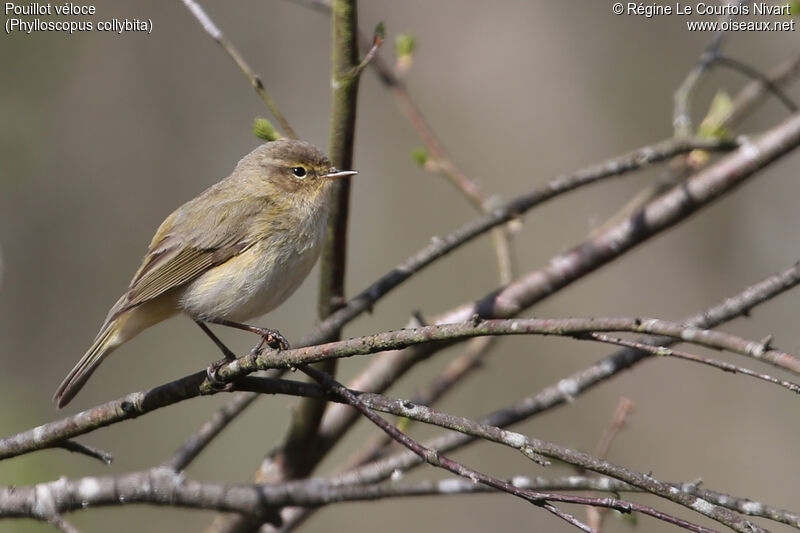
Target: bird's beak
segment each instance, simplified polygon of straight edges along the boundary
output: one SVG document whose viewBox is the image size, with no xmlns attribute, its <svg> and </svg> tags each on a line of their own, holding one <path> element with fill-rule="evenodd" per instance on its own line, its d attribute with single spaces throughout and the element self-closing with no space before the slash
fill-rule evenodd
<svg viewBox="0 0 800 533">
<path fill-rule="evenodd" d="M 346 171 L 340 171 L 335 168 L 332 168 L 325 174 L 321 176 L 328 179 L 335 180 L 352 176 L 358 174 L 358 172 L 354 170 Z"/>
</svg>

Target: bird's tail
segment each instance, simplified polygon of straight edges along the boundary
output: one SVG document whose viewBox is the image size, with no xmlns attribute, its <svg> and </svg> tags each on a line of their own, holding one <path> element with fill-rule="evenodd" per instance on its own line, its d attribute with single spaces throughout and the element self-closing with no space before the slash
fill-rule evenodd
<svg viewBox="0 0 800 533">
<path fill-rule="evenodd" d="M 68 374 L 56 390 L 53 399 L 58 408 L 62 408 L 78 393 L 95 370 L 106 357 L 123 342 L 120 338 L 120 322 L 119 317 L 105 323 L 90 348 Z"/>
</svg>

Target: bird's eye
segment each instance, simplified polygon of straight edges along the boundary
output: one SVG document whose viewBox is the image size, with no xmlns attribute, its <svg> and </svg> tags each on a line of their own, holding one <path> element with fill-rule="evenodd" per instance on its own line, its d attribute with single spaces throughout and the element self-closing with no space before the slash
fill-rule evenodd
<svg viewBox="0 0 800 533">
<path fill-rule="evenodd" d="M 307 175 L 307 171 L 304 167 L 300 166 L 297 166 L 292 168 L 292 172 L 295 177 L 300 178 L 305 178 Z"/>
</svg>

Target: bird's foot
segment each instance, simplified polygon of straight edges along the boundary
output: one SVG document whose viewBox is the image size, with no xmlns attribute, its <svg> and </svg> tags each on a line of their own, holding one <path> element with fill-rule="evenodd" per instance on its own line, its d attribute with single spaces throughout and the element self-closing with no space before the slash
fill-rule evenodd
<svg viewBox="0 0 800 533">
<path fill-rule="evenodd" d="M 231 362 L 235 357 L 233 359 L 226 357 L 225 358 L 215 361 L 209 364 L 206 370 L 207 378 L 212 388 L 216 391 L 224 391 L 231 390 L 233 383 L 229 383 L 225 382 L 218 377 L 218 371 L 223 365 Z"/>
<path fill-rule="evenodd" d="M 254 327 L 253 332 L 261 335 L 261 340 L 255 345 L 251 351 L 254 354 L 259 354 L 263 351 L 263 347 L 266 345 L 275 350 L 288 350 L 290 346 L 288 341 L 278 330 L 265 328 L 258 328 Z"/>
</svg>

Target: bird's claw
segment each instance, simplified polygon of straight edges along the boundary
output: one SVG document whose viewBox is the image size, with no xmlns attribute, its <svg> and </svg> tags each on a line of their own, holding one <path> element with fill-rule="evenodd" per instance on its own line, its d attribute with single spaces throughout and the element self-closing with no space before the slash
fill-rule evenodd
<svg viewBox="0 0 800 533">
<path fill-rule="evenodd" d="M 265 344 L 276 350 L 288 350 L 290 347 L 288 340 L 277 330 L 265 328 L 261 330 L 262 339 L 258 346 L 258 349 L 262 348 Z"/>
<path fill-rule="evenodd" d="M 218 370 L 225 364 L 230 362 L 230 359 L 224 358 L 209 364 L 206 370 L 207 378 L 212 389 L 216 391 L 223 391 L 230 390 L 233 384 L 222 381 L 217 374 Z"/>
</svg>

